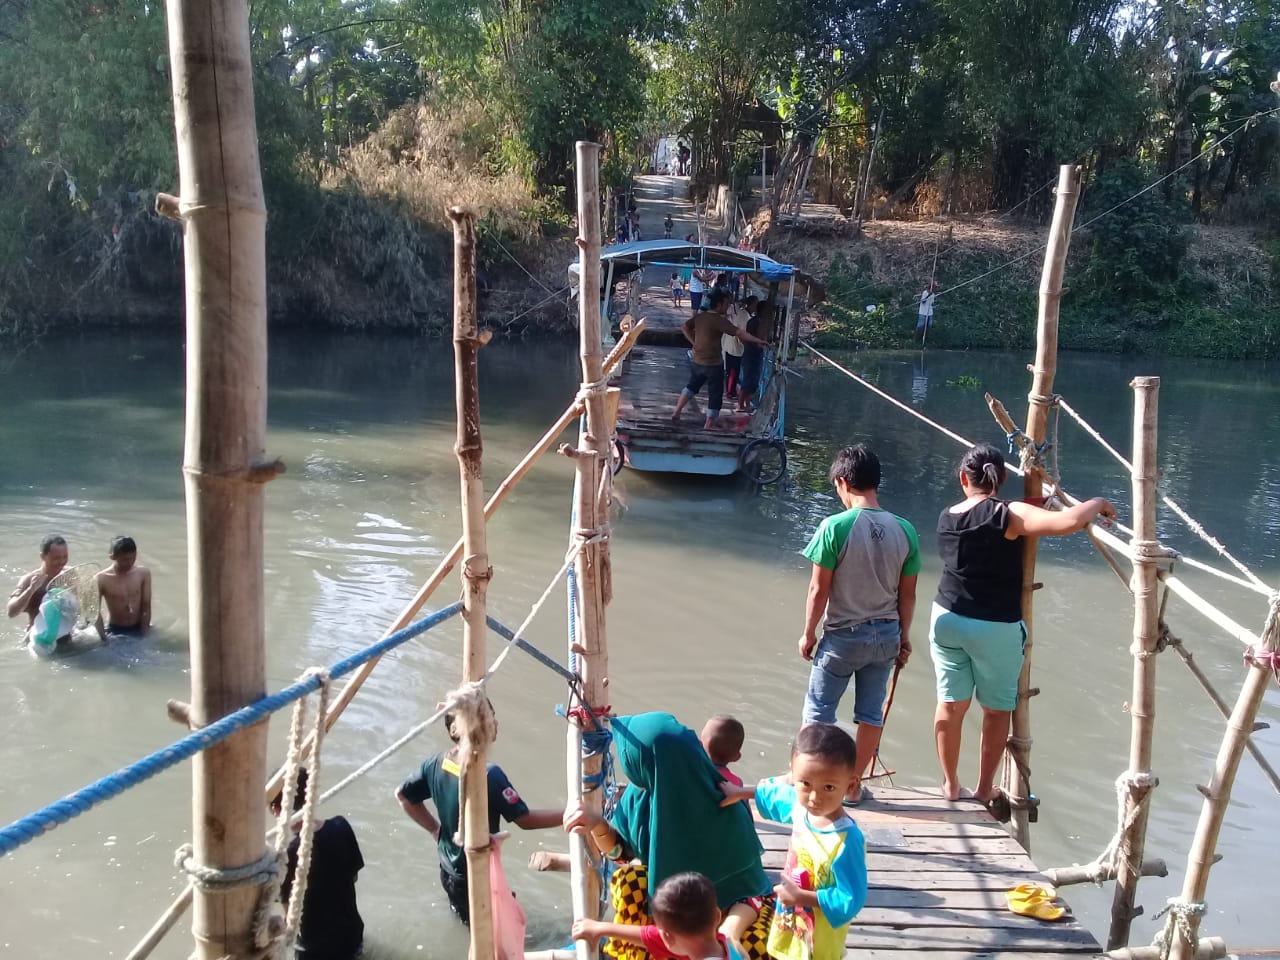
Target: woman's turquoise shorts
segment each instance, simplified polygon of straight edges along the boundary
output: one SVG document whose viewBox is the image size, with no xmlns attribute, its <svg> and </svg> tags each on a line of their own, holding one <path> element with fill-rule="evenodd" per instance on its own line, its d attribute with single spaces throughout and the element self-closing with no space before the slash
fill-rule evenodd
<svg viewBox="0 0 1280 960">
<path fill-rule="evenodd" d="M 991 710 L 1010 711 L 1015 708 L 1026 637 L 1025 624 L 1021 621 L 1011 623 L 980 620 L 963 616 L 947 610 L 935 602 L 931 612 L 930 651 L 936 674 L 938 698 L 942 702 L 961 702 L 976 696 L 981 705 Z"/>
</svg>

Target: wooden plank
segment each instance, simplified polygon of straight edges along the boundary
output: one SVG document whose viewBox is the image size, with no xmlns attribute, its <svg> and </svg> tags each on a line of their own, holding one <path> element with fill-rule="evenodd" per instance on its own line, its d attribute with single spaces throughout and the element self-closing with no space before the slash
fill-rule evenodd
<svg viewBox="0 0 1280 960">
<path fill-rule="evenodd" d="M 894 871 L 880 870 L 870 876 L 871 889 L 898 890 L 918 890 L 930 892 L 947 891 L 997 891 L 1002 893 L 1018 883 L 1035 880 L 1034 875 L 1004 871 L 982 870 L 976 868 L 968 871 L 956 870 L 926 870 Z"/>
<path fill-rule="evenodd" d="M 905 886 L 882 886 L 873 884 L 868 893 L 867 907 L 893 907 L 907 909 L 919 908 L 923 909 L 940 908 L 955 910 L 982 910 L 1001 911 L 1006 909 L 1005 891 L 1010 887 L 1003 876 L 994 879 L 987 889 L 948 890 L 931 887 L 927 889 L 917 889 Z"/>
<path fill-rule="evenodd" d="M 873 851 L 867 855 L 868 870 L 874 873 L 884 871 L 909 872 L 926 869 L 936 872 L 949 871 L 975 871 L 998 874 L 1021 875 L 1024 881 L 1028 875 L 1039 875 L 1039 869 L 1026 857 L 1016 858 L 1003 855 L 984 856 L 895 853 L 877 853 Z M 766 851 L 762 859 L 765 870 L 781 870 L 784 864 L 786 851 Z M 1010 879 L 1010 885 L 1021 881 L 1017 879 Z"/>
<path fill-rule="evenodd" d="M 917 820 L 909 820 L 902 823 L 899 827 L 903 836 L 910 837 L 997 837 L 1012 838 L 1003 826 L 995 823 L 978 821 L 944 822 Z M 856 818 L 860 824 L 862 818 Z"/>
<path fill-rule="evenodd" d="M 1099 953 L 1098 944 L 1086 930 L 1076 926 L 1053 926 L 1045 924 L 1026 930 L 905 926 L 892 929 L 859 927 L 856 922 L 850 926 L 845 946 L 851 950 L 882 949 L 909 950 L 913 952 L 924 952 L 939 949 L 965 949 L 1003 952 L 1009 950 L 1050 951 L 1068 953 Z"/>
<path fill-rule="evenodd" d="M 852 951 L 846 954 L 847 960 L 901 960 L 906 953 L 923 953 L 930 960 L 1052 960 L 1056 957 L 1061 957 L 1079 960 L 1088 955 L 1083 953 L 1065 953 L 1054 950 L 1035 952 L 1029 950 L 1017 951 L 984 952 L 980 951 L 931 950 L 923 951 L 911 944 L 905 943 L 896 949 L 889 948 Z"/>
<path fill-rule="evenodd" d="M 891 926 L 900 929 L 904 927 L 933 927 L 996 929 L 1027 931 L 1039 931 L 1048 927 L 1048 923 L 1010 913 L 1002 901 L 999 910 L 960 910 L 941 907 L 906 908 L 890 907 L 863 908 L 853 922 L 860 927 Z M 1065 918 L 1052 924 L 1054 931 L 1065 930 L 1084 931 L 1079 924 Z"/>
<path fill-rule="evenodd" d="M 873 852 L 891 852 L 929 854 L 963 854 L 972 852 L 976 855 L 987 856 L 999 854 L 1030 860 L 1020 846 L 1006 834 L 988 836 L 950 837 L 937 835 L 920 837 L 911 837 L 899 835 L 895 838 L 887 836 L 885 830 L 866 832 L 867 850 Z M 786 850 L 790 837 L 771 834 L 760 837 L 765 850 Z"/>
</svg>

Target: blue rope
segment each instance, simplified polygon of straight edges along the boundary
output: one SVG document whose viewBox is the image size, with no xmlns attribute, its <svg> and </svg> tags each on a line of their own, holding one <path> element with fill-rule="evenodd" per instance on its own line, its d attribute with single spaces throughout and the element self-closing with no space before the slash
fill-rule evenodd
<svg viewBox="0 0 1280 960">
<path fill-rule="evenodd" d="M 166 747 L 102 778 L 75 792 L 0 829 L 0 856 L 7 855 L 26 843 L 100 804 L 115 797 L 242 730 L 265 719 L 271 714 L 319 689 L 320 677 L 312 675 L 227 715 Z M 436 612 L 336 663 L 328 671 L 330 679 L 335 679 L 444 622 L 462 611 L 463 603 L 457 602 Z"/>
<path fill-rule="evenodd" d="M 535 660 L 548 668 L 573 685 L 577 683 L 579 679 L 577 675 L 557 662 L 551 657 L 522 638 L 516 636 L 512 630 L 491 616 L 486 616 L 486 623 L 492 631 L 509 642 L 513 641 L 518 648 L 529 655 Z"/>
</svg>

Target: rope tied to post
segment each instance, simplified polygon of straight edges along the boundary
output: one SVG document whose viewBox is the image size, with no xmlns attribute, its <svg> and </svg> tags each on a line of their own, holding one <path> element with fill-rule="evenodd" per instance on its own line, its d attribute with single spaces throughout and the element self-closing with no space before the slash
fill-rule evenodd
<svg viewBox="0 0 1280 960">
<path fill-rule="evenodd" d="M 1166 906 L 1151 919 L 1155 920 L 1167 914 L 1168 918 L 1165 924 L 1154 938 L 1153 945 L 1158 949 L 1161 960 L 1167 960 L 1174 943 L 1173 935 L 1175 931 L 1182 940 L 1191 947 L 1191 954 L 1195 953 L 1196 934 L 1191 922 L 1192 917 L 1199 919 L 1205 915 L 1207 906 L 1204 901 L 1192 901 L 1177 896 L 1167 899 Z"/>
<path fill-rule="evenodd" d="M 484 680 L 465 683 L 449 694 L 446 699 L 453 714 L 453 731 L 457 737 L 459 756 L 459 782 L 465 782 L 473 761 L 474 752 L 478 746 L 486 745 L 496 739 L 496 717 L 485 690 Z M 458 828 L 453 841 L 460 846 L 464 846 L 463 831 L 466 814 L 467 800 L 465 791 L 460 791 Z M 477 849 L 488 849 L 487 838 L 485 845 Z"/>
<path fill-rule="evenodd" d="M 1083 867 L 1089 880 L 1097 885 L 1114 877 L 1122 855 L 1128 867 L 1135 875 L 1140 872 L 1141 865 L 1134 853 L 1125 841 L 1126 832 L 1135 823 L 1144 807 L 1148 804 L 1154 787 L 1158 785 L 1158 779 L 1149 771 L 1139 772 L 1125 771 L 1115 781 L 1117 801 L 1117 830 L 1102 852 L 1091 862 Z M 1130 792 L 1138 793 L 1137 800 L 1126 816 L 1126 799 Z"/>
<path fill-rule="evenodd" d="M 257 886 L 272 880 L 277 877 L 277 857 L 270 849 L 252 863 L 237 867 L 221 868 L 200 864 L 195 861 L 193 844 L 184 843 L 175 850 L 174 866 L 187 875 L 195 888 L 207 893 L 222 894 L 242 887 Z"/>
<path fill-rule="evenodd" d="M 584 403 L 592 397 L 599 396 L 606 394 L 609 386 L 610 377 L 607 374 L 594 381 L 585 381 L 581 382 L 575 400 L 580 401 Z"/>
</svg>

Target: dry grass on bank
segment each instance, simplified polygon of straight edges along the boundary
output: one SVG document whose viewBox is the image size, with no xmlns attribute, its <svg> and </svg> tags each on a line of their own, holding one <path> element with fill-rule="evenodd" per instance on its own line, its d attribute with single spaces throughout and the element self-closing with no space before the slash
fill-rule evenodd
<svg viewBox="0 0 1280 960">
<path fill-rule="evenodd" d="M 471 206 L 481 219 L 488 217 L 501 233 L 530 242 L 539 235 L 539 223 L 529 215 L 538 205 L 526 182 L 516 172 L 492 172 L 485 164 L 486 151 L 493 143 L 486 133 L 490 125 L 478 106 L 460 105 L 445 114 L 423 104 L 413 104 L 396 112 L 367 140 L 346 153 L 341 169 L 324 186 L 335 188 L 350 186 L 365 195 L 391 200 L 424 225 L 444 230 L 452 230 L 445 211 L 452 205 Z"/>
</svg>

